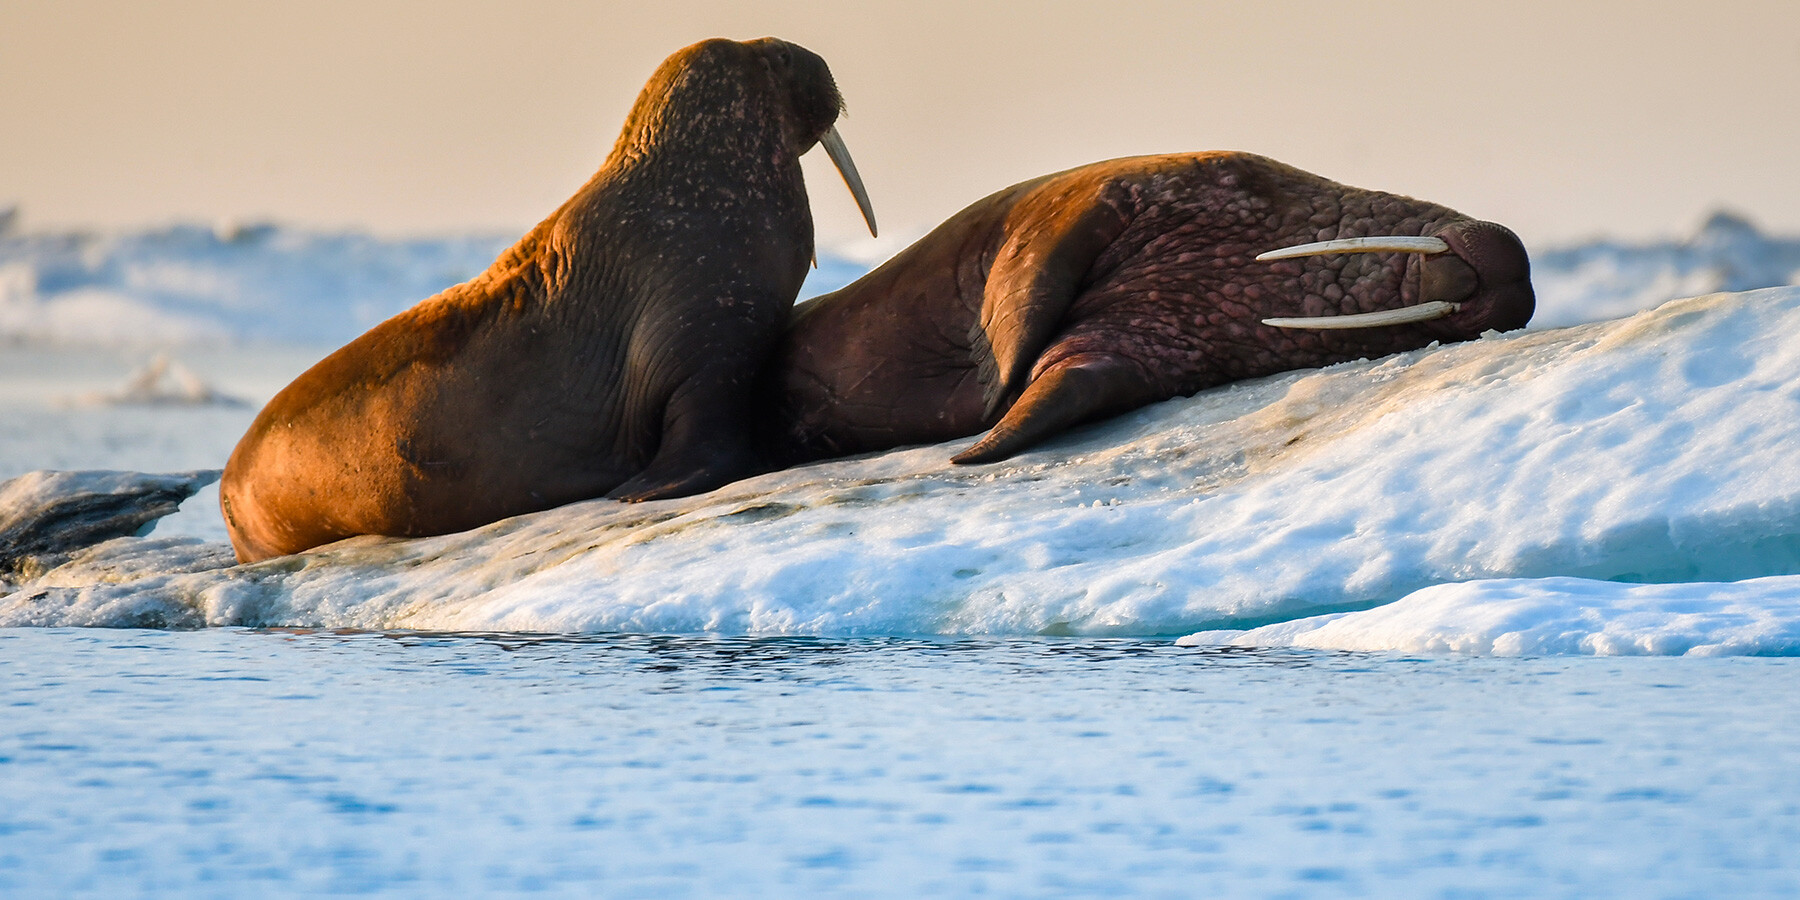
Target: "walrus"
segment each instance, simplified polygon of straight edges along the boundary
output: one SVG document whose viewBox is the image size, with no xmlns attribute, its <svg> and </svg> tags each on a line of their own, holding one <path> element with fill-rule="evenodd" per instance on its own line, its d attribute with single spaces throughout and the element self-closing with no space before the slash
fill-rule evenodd
<svg viewBox="0 0 1800 900">
<path fill-rule="evenodd" d="M 763 380 L 765 451 L 772 467 L 988 433 L 952 459 L 962 465 L 1002 460 L 1079 423 L 1231 381 L 1391 353 L 1525 326 L 1535 308 L 1526 252 L 1512 231 L 1425 201 L 1346 186 L 1263 157 L 1236 151 L 1123 158 L 1025 181 L 979 200 L 856 282 L 798 306 Z M 1263 253 L 1304 244 L 1288 254 Z"/>
<path fill-rule="evenodd" d="M 597 496 L 642 500 L 699 493 L 752 472 L 758 464 L 751 418 L 754 378 L 781 332 L 815 250 L 799 156 L 823 143 L 875 230 L 867 196 L 834 127 L 843 102 L 825 61 L 797 44 L 767 39 L 702 41 L 672 54 L 649 78 L 603 166 L 579 191 L 474 279 L 430 298 L 382 323 L 306 371 L 269 402 L 237 445 L 221 478 L 221 504 L 232 545 L 243 562 L 296 552 L 354 535 L 422 536 L 463 530 L 503 518 Z"/>
</svg>

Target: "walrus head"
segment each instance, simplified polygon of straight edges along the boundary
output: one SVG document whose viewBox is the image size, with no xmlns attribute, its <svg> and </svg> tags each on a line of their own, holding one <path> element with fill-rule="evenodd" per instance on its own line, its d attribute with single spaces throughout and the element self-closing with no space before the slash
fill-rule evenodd
<svg viewBox="0 0 1800 900">
<path fill-rule="evenodd" d="M 1508 331 L 1526 326 L 1535 309 L 1527 252 L 1515 234 L 1503 226 L 1487 221 L 1463 220 L 1444 226 L 1431 235 L 1348 238 L 1289 247 L 1258 255 L 1259 262 L 1335 253 L 1416 252 L 1417 302 L 1402 308 L 1350 315 L 1264 319 L 1264 325 L 1302 329 L 1358 329 L 1440 320 L 1462 334 L 1487 330 Z"/>
<path fill-rule="evenodd" d="M 844 112 L 844 103 L 829 69 L 822 58 L 800 46 L 774 38 L 762 38 L 745 44 L 762 52 L 773 76 L 790 94 L 793 116 L 788 120 L 790 145 L 798 156 L 817 144 L 822 145 L 851 192 L 872 235 L 879 236 L 871 203 L 847 148 L 835 127 L 835 119 Z"/>
<path fill-rule="evenodd" d="M 845 105 L 825 60 L 797 44 L 768 37 L 742 42 L 719 38 L 702 41 L 677 51 L 662 63 L 643 88 L 612 152 L 614 159 L 652 156 L 666 146 L 686 155 L 716 152 L 742 160 L 745 153 L 767 154 L 780 164 L 790 164 L 816 145 L 823 145 L 854 197 L 872 234 L 876 232 L 872 206 L 851 157 L 834 125 Z"/>
</svg>

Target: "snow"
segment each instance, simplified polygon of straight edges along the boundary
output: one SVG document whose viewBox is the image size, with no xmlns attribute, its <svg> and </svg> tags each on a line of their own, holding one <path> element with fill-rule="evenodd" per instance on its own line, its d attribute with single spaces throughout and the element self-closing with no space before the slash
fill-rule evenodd
<svg viewBox="0 0 1800 900">
<path fill-rule="evenodd" d="M 1575 578 L 1497 579 L 1438 585 L 1419 590 L 1394 603 L 1366 611 L 1304 618 L 1244 631 L 1211 631 L 1185 636 L 1177 642 L 1186 646 L 1284 647 L 1364 651 L 1445 652 L 1505 656 L 1588 655 L 1731 656 L 1800 656 L 1800 577 L 1776 576 L 1731 583 L 1702 582 L 1638 585 Z"/>
</svg>

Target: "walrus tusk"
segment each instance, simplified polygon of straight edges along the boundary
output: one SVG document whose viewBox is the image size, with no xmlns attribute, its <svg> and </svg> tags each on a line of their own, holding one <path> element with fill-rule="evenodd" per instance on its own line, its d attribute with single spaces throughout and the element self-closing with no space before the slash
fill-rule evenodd
<svg viewBox="0 0 1800 900">
<path fill-rule="evenodd" d="M 1439 319 L 1460 309 L 1460 303 L 1444 301 L 1432 301 L 1403 308 L 1358 314 L 1263 319 L 1262 323 L 1273 327 L 1311 329 L 1347 329 L 1377 327 L 1415 323 Z"/>
<path fill-rule="evenodd" d="M 872 237 L 877 236 L 877 228 L 871 204 L 865 188 L 847 148 L 837 130 L 833 124 L 818 141 L 824 148 L 854 197 L 869 229 Z"/>
<path fill-rule="evenodd" d="M 1255 261 L 1269 261 L 1337 253 L 1410 252 L 1425 254 L 1437 254 L 1449 251 L 1448 243 L 1438 238 L 1426 236 L 1378 236 L 1341 239 L 1298 245 L 1266 252 L 1255 257 Z"/>
</svg>

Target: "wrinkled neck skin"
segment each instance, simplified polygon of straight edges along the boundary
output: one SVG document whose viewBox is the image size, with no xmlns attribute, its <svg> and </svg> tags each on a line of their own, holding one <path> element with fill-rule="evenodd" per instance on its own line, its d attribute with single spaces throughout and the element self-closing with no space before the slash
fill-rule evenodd
<svg viewBox="0 0 1800 900">
<path fill-rule="evenodd" d="M 746 80 L 737 68 L 677 57 L 664 65 L 643 89 L 607 161 L 579 191 L 496 261 L 470 293 L 492 295 L 495 285 L 515 281 L 519 303 L 507 312 L 541 319 L 543 327 L 573 340 L 605 341 L 609 346 L 591 348 L 596 356 L 622 365 L 630 332 L 594 325 L 625 315 L 655 316 L 664 304 L 677 316 L 684 302 L 700 297 L 731 297 L 726 312 L 695 327 L 720 331 L 719 341 L 746 336 L 734 327 L 736 308 L 755 323 L 749 339 L 772 342 L 786 308 L 797 294 L 813 250 L 813 228 L 801 166 L 778 100 L 767 86 Z M 744 293 L 769 292 L 759 303 L 742 303 Z M 722 264 L 734 283 L 716 284 Z M 689 337 L 704 344 L 712 338 L 689 333 Z M 694 267 L 670 264 L 685 257 Z"/>
</svg>

